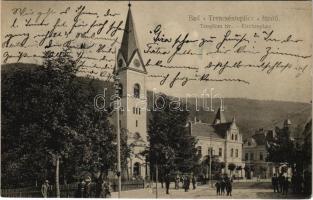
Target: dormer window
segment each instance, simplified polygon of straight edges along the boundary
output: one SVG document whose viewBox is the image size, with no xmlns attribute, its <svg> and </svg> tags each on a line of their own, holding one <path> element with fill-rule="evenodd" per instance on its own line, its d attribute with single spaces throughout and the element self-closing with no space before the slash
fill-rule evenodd
<svg viewBox="0 0 313 200">
<path fill-rule="evenodd" d="M 139 84 L 135 84 L 134 87 L 134 97 L 136 98 L 140 98 L 140 85 Z"/>
<path fill-rule="evenodd" d="M 198 146 L 197 149 L 199 155 L 202 155 L 202 147 L 200 146 Z"/>
</svg>

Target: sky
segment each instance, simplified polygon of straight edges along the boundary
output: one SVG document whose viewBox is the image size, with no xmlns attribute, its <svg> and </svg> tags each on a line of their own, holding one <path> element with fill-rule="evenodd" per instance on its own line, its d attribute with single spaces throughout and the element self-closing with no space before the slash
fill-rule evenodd
<svg viewBox="0 0 313 200">
<path fill-rule="evenodd" d="M 152 41 L 152 32 L 160 23 L 162 32 L 167 37 L 176 38 L 180 34 L 184 35 L 188 33 L 190 39 L 199 40 L 213 36 L 217 37 L 217 40 L 222 40 L 225 34 L 229 30 L 234 34 L 246 35 L 250 41 L 247 46 L 261 51 L 260 55 L 248 54 L 233 54 L 235 53 L 185 56 L 176 56 L 169 65 L 176 66 L 187 65 L 200 67 L 196 73 L 201 75 L 207 73 L 213 78 L 233 78 L 245 80 L 250 83 L 211 81 L 206 82 L 190 81 L 183 87 L 179 81 L 170 89 L 169 81 L 160 86 L 160 78 L 147 77 L 147 89 L 165 93 L 175 96 L 201 96 L 204 90 L 210 91 L 214 89 L 214 94 L 224 97 L 233 97 L 268 100 L 275 100 L 305 102 L 309 103 L 312 98 L 312 18 L 311 1 L 293 2 L 223 2 L 219 1 L 203 2 L 191 2 L 187 1 L 177 2 L 154 1 L 150 2 L 139 1 L 132 3 L 132 10 L 140 52 L 144 61 L 161 59 L 166 60 L 165 56 L 149 54 L 142 52 L 147 48 L 147 44 Z M 126 1 L 113 2 L 109 1 L 71 2 L 26 2 L 10 2 L 4 1 L 1 10 L 2 15 L 1 36 L 3 42 L 5 39 L 5 35 L 9 33 L 23 31 L 19 28 L 15 29 L 10 28 L 13 18 L 12 9 L 18 7 L 24 7 L 36 10 L 44 10 L 50 8 L 60 12 L 68 7 L 74 8 L 84 4 L 89 10 L 99 12 L 109 9 L 121 13 L 116 19 L 125 20 L 128 8 Z M 274 63 L 278 61 L 292 64 L 292 69 L 281 72 L 275 70 L 269 74 L 255 69 L 244 69 L 240 70 L 228 69 L 220 76 L 215 70 L 203 68 L 210 62 L 228 62 L 232 63 L 238 61 L 256 65 L 260 63 L 259 58 L 267 46 L 276 51 L 299 55 L 308 56 L 304 59 L 296 56 L 276 55 L 269 55 L 266 61 Z M 155 66 L 147 66 L 148 75 L 163 75 L 170 74 L 169 79 L 174 78 L 177 73 L 181 72 L 180 76 L 194 77 L 195 71 L 183 69 L 166 69 Z M 274 31 L 273 38 L 285 39 L 290 35 L 294 38 L 302 41 L 286 43 L 265 42 L 261 40 L 252 41 L 255 32 L 263 37 L 262 32 L 268 32 Z M 209 16 L 221 17 L 234 16 L 242 16 L 251 19 L 245 22 L 233 21 L 208 21 Z M 212 51 L 213 45 L 205 44 L 201 49 L 194 44 L 189 44 L 184 47 L 203 53 Z M 268 28 L 243 28 L 242 24 L 251 25 L 266 25 Z M 41 52 L 42 49 L 29 47 L 30 52 Z M 221 28 L 203 28 L 204 25 L 211 26 L 224 26 Z M 191 20 L 191 15 L 197 19 L 199 15 L 199 20 Z M 8 51 L 19 51 L 19 49 L 8 49 Z M 30 60 L 26 62 L 41 62 L 36 60 Z M 307 66 L 302 72 L 299 68 Z M 224 27 L 226 23 L 230 28 Z M 36 32 L 35 27 L 31 32 Z M 272 19 L 272 22 L 265 19 Z M 6 51 L 5 47 L 2 52 Z"/>
</svg>

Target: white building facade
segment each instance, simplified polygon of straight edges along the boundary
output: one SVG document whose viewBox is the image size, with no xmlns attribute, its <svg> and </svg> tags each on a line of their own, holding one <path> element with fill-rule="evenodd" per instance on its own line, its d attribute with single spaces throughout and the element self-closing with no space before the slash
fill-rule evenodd
<svg viewBox="0 0 313 200">
<path fill-rule="evenodd" d="M 225 162 L 225 167 L 222 171 L 226 173 L 230 174 L 228 167 L 230 163 L 235 164 L 237 169 L 239 166 L 243 169 L 245 164 L 242 161 L 242 136 L 236 123 L 235 117 L 231 122 L 227 122 L 224 116 L 222 109 L 219 109 L 214 120 L 213 124 L 203 123 L 199 121 L 195 120 L 189 123 L 190 130 L 190 134 L 195 137 L 198 141 L 197 145 L 198 151 L 201 151 L 202 158 L 209 155 L 212 149 L 212 156 L 218 156 L 219 162 Z M 234 170 L 231 174 L 235 174 L 238 178 L 240 176 L 244 176 L 243 170 Z"/>
</svg>

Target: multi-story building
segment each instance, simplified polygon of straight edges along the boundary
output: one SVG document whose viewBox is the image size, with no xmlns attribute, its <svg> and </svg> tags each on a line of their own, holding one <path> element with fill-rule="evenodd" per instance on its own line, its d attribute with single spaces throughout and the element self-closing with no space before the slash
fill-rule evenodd
<svg viewBox="0 0 313 200">
<path fill-rule="evenodd" d="M 269 162 L 266 161 L 267 154 L 268 154 L 266 146 L 266 141 L 270 139 L 271 138 L 275 137 L 275 133 L 273 130 L 269 130 L 259 129 L 260 130 L 256 131 L 254 135 L 248 138 L 244 141 L 243 148 L 243 158 L 245 163 L 246 177 L 249 178 L 253 177 L 268 178 L 272 176 L 273 175 L 274 167 L 273 163 Z"/>
<path fill-rule="evenodd" d="M 284 166 L 283 163 L 273 163 L 266 160 L 268 153 L 266 144 L 271 141 L 281 133 L 275 133 L 275 130 L 268 130 L 260 129 L 255 132 L 255 134 L 248 138 L 244 141 L 243 150 L 243 156 L 246 167 L 246 172 L 247 170 L 246 176 L 247 178 L 256 177 L 265 178 L 269 178 L 275 173 L 279 173 L 282 166 Z M 288 130 L 292 130 L 292 124 L 290 120 L 286 119 L 283 123 L 283 128 L 288 128 Z M 295 139 L 288 133 L 287 135 L 283 135 L 280 137 L 287 137 L 293 140 Z M 288 173 L 290 174 L 290 169 L 288 169 Z"/>
<path fill-rule="evenodd" d="M 237 169 L 240 166 L 243 170 L 244 164 L 242 161 L 242 136 L 236 123 L 235 117 L 233 117 L 232 121 L 227 121 L 225 117 L 222 109 L 220 108 L 217 112 L 216 116 L 212 124 L 204 123 L 195 119 L 193 122 L 189 122 L 189 130 L 191 135 L 195 137 L 198 141 L 197 146 L 199 152 L 202 156 L 202 158 L 208 155 L 210 155 L 210 151 L 212 151 L 212 155 L 218 157 L 219 161 L 225 163 L 225 167 L 223 170 L 224 173 L 229 173 L 228 169 L 228 165 L 231 163 L 235 164 Z M 240 177 L 242 173 L 237 170 L 232 171 Z"/>
</svg>

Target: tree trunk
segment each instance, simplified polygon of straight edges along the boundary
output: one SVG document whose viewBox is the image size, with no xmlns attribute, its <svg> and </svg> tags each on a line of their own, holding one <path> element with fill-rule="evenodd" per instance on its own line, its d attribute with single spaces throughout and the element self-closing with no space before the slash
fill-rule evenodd
<svg viewBox="0 0 313 200">
<path fill-rule="evenodd" d="M 56 192 L 56 197 L 59 198 L 60 198 L 60 192 L 59 177 L 59 155 L 57 155 L 56 158 L 56 169 L 55 176 Z"/>
</svg>

